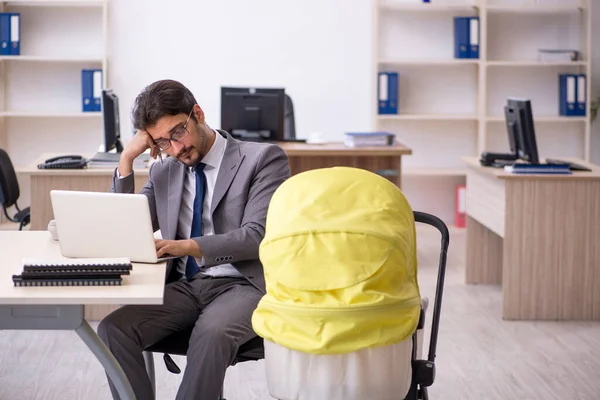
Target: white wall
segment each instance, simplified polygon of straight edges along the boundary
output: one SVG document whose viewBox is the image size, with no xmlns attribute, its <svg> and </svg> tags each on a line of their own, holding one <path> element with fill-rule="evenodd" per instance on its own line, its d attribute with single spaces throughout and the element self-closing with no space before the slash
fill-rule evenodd
<svg viewBox="0 0 600 400">
<path fill-rule="evenodd" d="M 168 78 L 180 80 L 190 88 L 205 111 L 209 125 L 220 127 L 220 87 L 225 85 L 285 87 L 294 100 L 298 137 L 307 137 L 310 132 L 320 131 L 330 140 L 339 140 L 345 130 L 370 130 L 374 107 L 371 97 L 373 85 L 371 0 L 170 0 L 111 0 L 109 7 L 108 73 L 109 87 L 113 88 L 120 98 L 123 139 L 126 143 L 131 134 L 130 111 L 134 98 L 144 86 L 156 80 Z M 5 140 L 17 166 L 29 164 L 43 152 L 73 153 L 94 151 L 102 141 L 101 121 L 93 119 L 36 119 L 16 118 L 7 120 L 8 134 Z M 449 221 L 453 219 L 454 204 L 447 194 L 465 178 L 446 177 L 440 178 L 413 176 L 405 179 L 405 192 L 416 208 L 432 211 Z M 466 144 L 465 152 L 473 153 L 475 133 L 460 130 L 471 125 L 467 122 L 445 123 L 446 141 L 457 140 Z M 436 125 L 401 122 L 402 128 L 422 133 L 405 137 L 413 144 L 420 145 L 428 136 L 422 132 L 440 131 Z M 593 54 L 592 95 L 600 96 L 600 42 L 595 41 Z M 66 80 L 65 75 L 69 70 L 51 66 L 44 75 L 62 78 L 75 99 L 80 83 L 78 79 Z M 471 110 L 475 98 L 467 96 L 459 103 L 440 103 L 442 97 L 433 95 L 437 103 L 446 105 L 441 110 Z M 488 137 L 490 148 L 505 146 L 502 124 L 492 124 L 493 130 Z M 593 127 L 592 160 L 600 164 L 600 120 Z M 17 96 L 8 95 L 8 105 L 18 109 L 31 106 L 20 101 L 34 94 L 14 89 Z M 60 19 L 61 25 L 89 23 L 88 12 L 70 22 L 69 11 L 51 19 Z M 448 142 L 437 140 L 430 166 L 439 163 L 438 153 L 448 151 Z M 600 6 L 593 8 L 593 36 L 600 38 Z M 424 155 L 422 149 L 406 159 L 406 165 L 422 165 Z M 25 74 L 31 66 L 22 63 L 14 74 L 27 85 Z M 28 180 L 21 179 L 23 204 L 29 204 Z M 560 138 L 563 130 L 559 125 L 545 136 Z M 415 112 L 424 110 L 425 100 L 415 102 L 413 97 L 410 104 L 416 107 Z M 73 48 L 82 49 L 81 38 L 72 38 Z M 439 54 L 428 48 L 421 48 L 422 56 Z M 50 139 L 44 129 L 50 124 L 55 128 Z M 398 45 L 406 47 L 411 42 L 398 37 Z M 575 143 L 567 150 L 576 154 L 580 147 Z M 440 209 L 438 198 L 448 198 Z M 34 54 L 45 52 L 36 45 Z M 456 76 L 461 77 L 465 70 L 459 69 Z M 411 54 L 410 47 L 402 53 Z M 399 57 L 403 54 L 388 54 Z"/>
<path fill-rule="evenodd" d="M 207 116 L 208 123 L 215 128 L 220 126 L 220 87 L 225 85 L 283 87 L 294 101 L 297 136 L 305 138 L 310 132 L 320 131 L 329 139 L 340 139 L 343 132 L 349 130 L 364 130 L 369 128 L 370 93 L 370 0 L 203 0 L 199 1 L 183 0 L 112 0 L 109 13 L 110 38 L 109 49 L 109 84 L 119 96 L 121 103 L 121 117 L 126 124 L 122 127 L 124 136 L 130 135 L 130 109 L 135 97 L 144 86 L 156 80 L 166 78 L 179 80 L 191 89 Z"/>
</svg>

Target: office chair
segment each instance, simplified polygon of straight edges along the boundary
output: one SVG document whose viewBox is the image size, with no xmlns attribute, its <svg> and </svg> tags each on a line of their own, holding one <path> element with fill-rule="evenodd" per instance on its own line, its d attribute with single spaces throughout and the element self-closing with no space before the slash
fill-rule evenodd
<svg viewBox="0 0 600 400">
<path fill-rule="evenodd" d="M 294 110 L 293 103 L 291 97 L 287 94 L 285 94 L 284 103 L 284 140 L 291 140 L 296 139 L 295 123 Z"/>
<path fill-rule="evenodd" d="M 0 148 L 0 202 L 2 205 L 4 213 L 7 219 L 12 222 L 19 223 L 19 231 L 30 222 L 30 206 L 22 210 L 18 207 L 17 201 L 20 195 L 18 180 L 11 160 L 6 151 Z M 13 205 L 18 212 L 11 217 L 9 214 L 8 210 Z"/>
<path fill-rule="evenodd" d="M 187 330 L 175 333 L 155 344 L 146 348 L 143 354 L 145 362 L 146 369 L 153 387 L 154 393 L 156 393 L 156 383 L 153 353 L 164 353 L 163 357 L 167 370 L 175 374 L 181 373 L 180 369 L 169 355 L 170 354 L 186 356 L 193 327 Z M 251 361 L 257 361 L 264 358 L 264 354 L 263 339 L 257 336 L 244 344 L 241 345 L 235 358 L 232 366 L 240 362 Z M 223 389 L 218 400 L 223 400 Z"/>
</svg>

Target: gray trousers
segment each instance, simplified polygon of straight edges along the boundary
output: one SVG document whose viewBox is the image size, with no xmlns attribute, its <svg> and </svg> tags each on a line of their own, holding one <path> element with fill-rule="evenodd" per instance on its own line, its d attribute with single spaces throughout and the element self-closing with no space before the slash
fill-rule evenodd
<svg viewBox="0 0 600 400">
<path fill-rule="evenodd" d="M 142 400 L 154 399 L 153 389 L 145 367 L 143 356 L 143 349 L 156 343 L 175 332 L 194 327 L 187 355 L 187 365 L 177 395 L 176 400 L 191 399 L 216 400 L 220 395 L 226 371 L 235 358 L 239 346 L 256 336 L 251 325 L 251 316 L 263 294 L 245 278 L 229 277 L 211 277 L 198 274 L 190 281 L 184 280 L 165 285 L 164 305 L 126 306 L 116 310 L 104 318 L 99 325 L 98 334 L 119 362 L 130 382 L 137 399 Z M 114 399 L 120 398 L 109 379 L 110 388 Z"/>
</svg>

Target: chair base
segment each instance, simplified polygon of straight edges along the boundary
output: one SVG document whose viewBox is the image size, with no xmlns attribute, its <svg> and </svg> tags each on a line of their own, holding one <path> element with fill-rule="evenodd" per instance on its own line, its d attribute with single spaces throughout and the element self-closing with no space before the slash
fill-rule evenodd
<svg viewBox="0 0 600 400">
<path fill-rule="evenodd" d="M 18 230 L 22 230 L 24 227 L 30 223 L 30 207 L 21 210 L 15 205 L 18 211 L 12 218 L 8 213 L 8 210 L 4 206 L 4 213 L 8 220 L 15 223 L 19 223 Z"/>
<path fill-rule="evenodd" d="M 169 355 L 170 354 L 186 356 L 189 340 L 193 331 L 191 328 L 185 331 L 175 333 L 156 344 L 145 349 L 143 353 L 147 373 L 151 381 L 154 393 L 156 393 L 155 370 L 153 352 L 164 353 L 164 359 L 167 369 L 174 374 L 182 372 Z M 264 358 L 263 338 L 257 336 L 241 346 L 232 365 L 242 362 L 249 361 L 257 361 Z M 221 394 L 218 400 L 225 400 L 223 397 L 223 388 Z"/>
<path fill-rule="evenodd" d="M 152 386 L 153 391 L 156 397 L 156 381 L 155 376 L 154 353 L 149 351 L 144 351 L 143 354 L 146 370 L 150 379 Z M 217 400 L 226 400 L 223 393 L 223 389 L 221 389 L 221 394 Z"/>
</svg>

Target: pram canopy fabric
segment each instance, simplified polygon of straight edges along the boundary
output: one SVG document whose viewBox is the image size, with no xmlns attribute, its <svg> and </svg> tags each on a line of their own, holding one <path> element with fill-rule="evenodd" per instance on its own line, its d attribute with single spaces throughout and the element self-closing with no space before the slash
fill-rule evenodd
<svg viewBox="0 0 600 400">
<path fill-rule="evenodd" d="M 273 195 L 268 211 L 265 236 L 261 243 L 259 253 L 265 272 L 266 291 L 252 317 L 253 328 L 259 336 L 290 349 L 315 354 L 339 354 L 352 352 L 365 348 L 389 345 L 408 339 L 416 329 L 420 313 L 420 294 L 417 278 L 416 234 L 413 211 L 399 188 L 387 179 L 366 170 L 347 167 L 334 167 L 307 171 L 293 176 L 283 183 Z"/>
</svg>

